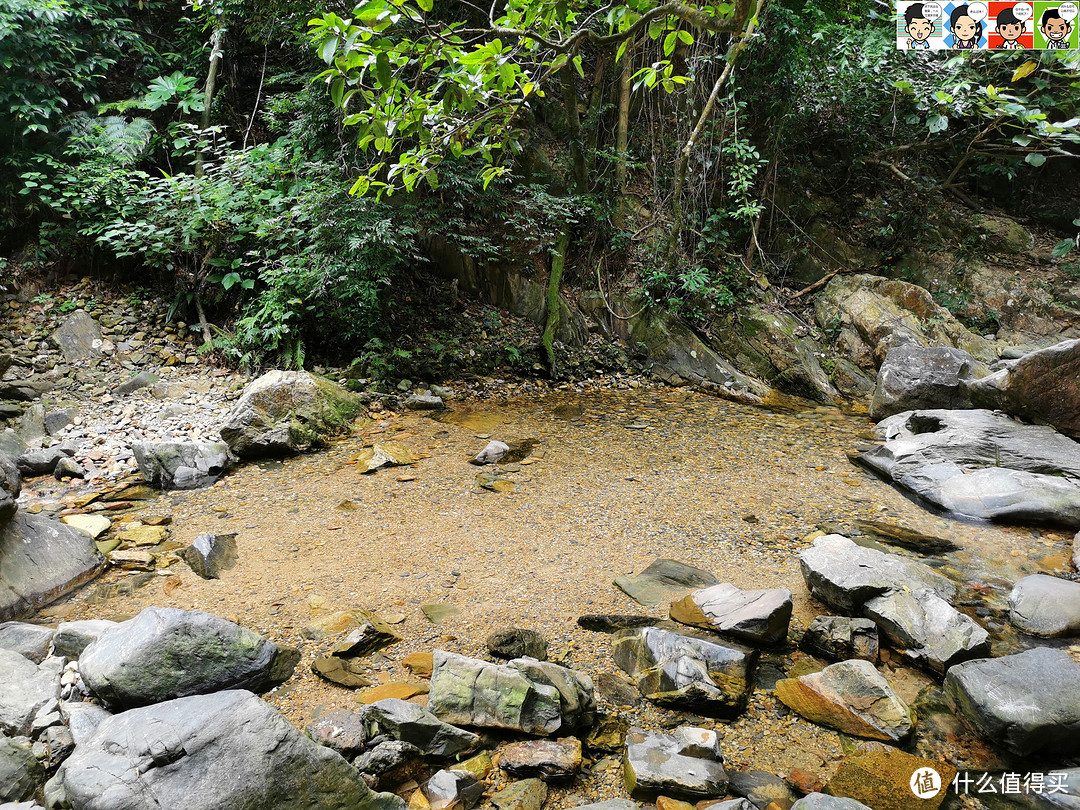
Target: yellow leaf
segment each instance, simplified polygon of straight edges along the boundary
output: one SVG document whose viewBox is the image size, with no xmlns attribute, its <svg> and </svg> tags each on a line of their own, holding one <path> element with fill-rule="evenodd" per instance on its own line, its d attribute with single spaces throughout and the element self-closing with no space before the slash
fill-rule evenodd
<svg viewBox="0 0 1080 810">
<path fill-rule="evenodd" d="M 1014 71 L 1011 81 L 1016 82 L 1032 73 L 1036 68 L 1038 64 L 1034 61 L 1027 61 Z"/>
</svg>

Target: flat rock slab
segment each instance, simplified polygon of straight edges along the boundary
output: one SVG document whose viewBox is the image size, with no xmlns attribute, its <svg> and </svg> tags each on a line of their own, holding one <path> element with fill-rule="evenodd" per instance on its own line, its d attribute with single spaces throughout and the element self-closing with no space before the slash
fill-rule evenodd
<svg viewBox="0 0 1080 810">
<path fill-rule="evenodd" d="M 439 757 L 452 757 L 469 752 L 478 746 L 479 738 L 476 734 L 443 722 L 430 711 L 425 708 L 401 699 L 384 699 L 373 703 L 365 714 L 373 731 L 415 745 L 427 755 Z"/>
<path fill-rule="evenodd" d="M 146 608 L 135 617 L 107 631 L 85 649 L 79 659 L 79 670 L 88 690 L 108 708 L 122 710 L 175 698 L 233 688 L 263 689 L 273 685 L 275 664 L 280 649 L 274 643 L 227 620 L 199 611 L 186 611 L 173 608 Z"/>
<path fill-rule="evenodd" d="M 319 617 L 303 628 L 301 632 L 305 639 L 314 640 L 320 640 L 329 636 L 350 632 L 352 630 L 369 626 L 396 639 L 397 635 L 377 614 L 363 609 L 354 609 L 329 613 Z"/>
<path fill-rule="evenodd" d="M 944 689 L 951 704 L 971 727 L 985 739 L 1023 757 L 1044 750 L 1060 756 L 1080 749 L 1080 664 L 1062 650 L 1040 647 L 1004 657 L 971 661 L 953 666 L 946 675 Z"/>
<path fill-rule="evenodd" d="M 658 558 L 641 573 L 633 577 L 619 576 L 614 581 L 614 585 L 640 604 L 647 606 L 654 606 L 664 603 L 672 593 L 682 594 L 687 590 L 706 587 L 717 584 L 718 580 L 711 573 L 675 560 Z"/>
<path fill-rule="evenodd" d="M 20 512 L 5 524 L 0 524 L 0 621 L 18 618 L 28 614 L 93 579 L 105 566 L 105 558 L 99 554 L 92 539 L 85 533 L 47 517 Z"/>
<path fill-rule="evenodd" d="M 820 793 L 812 793 L 805 796 L 793 804 L 791 810 L 872 810 L 867 806 L 853 799 L 833 796 Z"/>
<path fill-rule="evenodd" d="M 906 657 L 939 673 L 943 673 L 956 663 L 990 655 L 990 635 L 972 618 L 959 612 L 929 588 L 891 592 L 867 601 L 863 609 L 864 613 L 875 622 L 892 643 L 904 651 Z"/>
<path fill-rule="evenodd" d="M 660 705 L 715 716 L 733 716 L 745 708 L 752 686 L 751 675 L 756 655 L 753 651 L 732 643 L 689 634 L 680 634 L 657 628 L 640 628 L 619 632 L 614 638 L 613 656 L 617 665 L 634 679 L 642 695 Z"/>
<path fill-rule="evenodd" d="M 102 515 L 86 514 L 78 514 L 74 515 L 68 515 L 61 518 L 62 522 L 68 525 L 87 533 L 91 538 L 96 539 L 106 532 L 112 525 L 112 521 L 108 518 Z"/>
<path fill-rule="evenodd" d="M 545 783 L 539 779 L 531 778 L 512 783 L 494 794 L 491 800 L 493 805 L 500 810 L 541 810 L 548 797 L 548 789 Z"/>
<path fill-rule="evenodd" d="M 66 361 L 71 362 L 100 356 L 103 342 L 100 326 L 85 310 L 80 309 L 72 312 L 50 336 L 51 341 L 60 349 Z"/>
<path fill-rule="evenodd" d="M 47 656 L 55 631 L 51 628 L 43 627 L 38 625 L 19 622 L 5 622 L 0 624 L 0 649 L 6 649 L 19 654 L 35 663 L 41 663 Z"/>
<path fill-rule="evenodd" d="M 908 588 L 912 590 L 928 588 L 950 603 L 956 597 L 957 587 L 947 578 L 925 565 L 903 557 L 860 546 L 844 536 L 833 534 L 816 538 L 812 547 L 799 552 L 800 564 L 805 581 L 813 596 L 832 607 L 846 613 L 858 613 L 866 601 L 895 589 Z"/>
<path fill-rule="evenodd" d="M 504 665 L 497 665 L 436 649 L 434 653 L 429 702 L 430 710 L 442 720 L 451 724 L 516 730 L 531 734 L 546 735 L 561 731 L 568 732 L 591 725 L 595 711 L 595 698 L 592 681 L 585 675 L 557 665 L 525 658 L 514 660 Z"/>
<path fill-rule="evenodd" d="M 595 632 L 615 633 L 621 630 L 642 627 L 655 626 L 663 620 L 652 617 L 635 615 L 615 614 L 585 614 L 577 618 L 577 624 L 583 629 Z"/>
<path fill-rule="evenodd" d="M 103 720 L 88 739 L 78 746 L 46 788 L 47 794 L 81 810 L 147 810 L 170 807 L 191 810 L 220 810 L 224 808 L 270 808 L 284 810 L 402 810 L 403 802 L 395 796 L 373 793 L 354 770 L 339 754 L 306 738 L 272 707 L 246 691 L 225 691 L 214 694 L 182 698 L 125 712 Z"/>
<path fill-rule="evenodd" d="M 582 745 L 581 740 L 571 737 L 554 740 L 535 740 L 513 743 L 503 748 L 500 754 L 499 767 L 515 778 L 528 778 L 537 777 L 549 783 L 566 783 L 572 780 L 580 769 L 582 762 Z"/>
<path fill-rule="evenodd" d="M 874 430 L 885 443 L 861 455 L 859 461 L 930 503 L 961 516 L 1005 522 L 1043 522 L 1080 528 L 1080 445 L 1049 427 L 1022 424 L 1000 413 L 983 410 L 908 410 L 884 420 Z"/>
<path fill-rule="evenodd" d="M 627 789 L 632 796 L 645 798 L 660 795 L 682 799 L 695 800 L 723 797 L 727 791 L 728 779 L 722 764 L 723 759 L 716 732 L 692 727 L 681 727 L 671 734 L 664 734 L 631 729 L 626 738 L 624 775 Z"/>
<path fill-rule="evenodd" d="M 910 736 L 913 726 L 910 709 L 899 697 L 885 678 L 867 661 L 853 660 L 833 664 L 818 672 L 791 679 L 780 680 L 776 686 L 776 697 L 791 709 L 812 722 L 852 735 L 890 742 L 901 742 Z"/>
<path fill-rule="evenodd" d="M 1009 594 L 1010 622 L 1019 629 L 1029 634 L 1047 637 L 1080 635 L 1080 583 L 1042 574 L 1037 574 L 1020 579 Z"/>
<path fill-rule="evenodd" d="M 788 589 L 742 590 L 729 583 L 723 583 L 696 591 L 671 605 L 670 615 L 673 620 L 686 624 L 700 627 L 752 642 L 767 645 L 777 644 L 786 638 L 793 608 L 792 593 Z"/>
<path fill-rule="evenodd" d="M 948 763 L 923 758 L 892 748 L 888 748 L 850 756 L 845 759 L 825 787 L 827 793 L 866 803 L 875 810 L 937 810 L 947 796 L 956 769 Z M 912 780 L 919 773 L 918 786 L 928 795 L 923 799 L 912 792 Z"/>
<path fill-rule="evenodd" d="M 312 672 L 328 681 L 347 688 L 361 688 L 371 686 L 372 682 L 364 673 L 364 669 L 359 661 L 346 659 L 335 656 L 319 656 L 312 662 Z"/>
<path fill-rule="evenodd" d="M 54 657 L 37 664 L 13 651 L 0 649 L 0 712 L 0 732 L 10 736 L 30 734 L 32 724 L 38 711 L 59 697 L 61 672 L 63 667 L 63 660 Z"/>
<path fill-rule="evenodd" d="M 836 616 L 819 616 L 813 620 L 803 635 L 801 642 L 802 649 L 811 654 L 835 661 L 840 660 L 859 659 L 876 663 L 879 651 L 879 641 L 877 625 L 870 619 L 855 618 Z"/>
</svg>

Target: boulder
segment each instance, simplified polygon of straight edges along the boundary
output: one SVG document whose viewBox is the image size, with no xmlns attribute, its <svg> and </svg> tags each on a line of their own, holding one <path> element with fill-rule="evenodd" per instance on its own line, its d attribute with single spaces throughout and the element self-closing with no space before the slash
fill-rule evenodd
<svg viewBox="0 0 1080 810">
<path fill-rule="evenodd" d="M 879 645 L 877 625 L 870 619 L 854 618 L 835 616 L 819 616 L 813 620 L 802 637 L 801 647 L 810 654 L 836 661 L 840 660 L 859 659 L 874 662 L 878 659 Z"/>
<path fill-rule="evenodd" d="M 304 372 L 269 371 L 248 385 L 221 427 L 221 436 L 233 453 L 242 458 L 253 458 L 298 453 L 324 446 L 333 438 L 349 433 L 353 419 L 363 408 L 359 397 L 333 382 Z"/>
<path fill-rule="evenodd" d="M 976 388 L 976 395 L 984 407 L 996 408 L 1040 425 L 1049 425 L 1070 436 L 1080 439 L 1080 339 L 1072 339 L 1026 354 L 1008 367 L 981 381 Z"/>
<path fill-rule="evenodd" d="M 0 648 L 0 683 L 4 686 L 0 691 L 0 733 L 12 736 L 29 734 L 35 717 L 40 709 L 46 708 L 58 699 L 60 690 L 60 677 L 64 662 L 58 658 L 48 658 L 39 665 L 13 651 Z"/>
<path fill-rule="evenodd" d="M 728 779 L 723 767 L 723 758 L 716 731 L 690 727 L 680 727 L 670 734 L 649 732 L 632 728 L 626 738 L 624 773 L 626 788 L 633 797 L 654 798 L 660 794 L 668 797 L 695 800 L 723 797 L 727 791 Z"/>
<path fill-rule="evenodd" d="M 911 734 L 913 723 L 910 710 L 895 692 L 887 681 L 869 661 L 852 660 L 829 665 L 819 672 L 779 681 L 775 689 L 777 698 L 798 714 L 815 723 L 852 735 L 895 743 L 904 741 Z"/>
<path fill-rule="evenodd" d="M 86 741 L 80 743 L 45 790 L 55 803 L 83 810 L 153 810 L 172 807 L 188 810 L 219 810 L 223 808 L 258 808 L 268 810 L 402 810 L 403 802 L 395 796 L 373 793 L 341 755 L 306 738 L 273 708 L 247 691 L 235 690 L 172 700 L 149 707 L 133 709 L 103 720 Z"/>
<path fill-rule="evenodd" d="M 766 808 L 771 804 L 783 808 L 790 808 L 800 796 L 792 789 L 785 780 L 773 774 L 759 770 L 748 770 L 746 771 L 728 771 L 729 784 L 728 792 L 733 795 L 746 797 L 754 808 Z"/>
<path fill-rule="evenodd" d="M 613 656 L 618 666 L 634 678 L 642 695 L 663 706 L 714 716 L 733 716 L 745 708 L 752 686 L 751 676 L 756 656 L 754 651 L 729 643 L 696 635 L 681 634 L 657 628 L 648 627 L 622 631 L 615 634 Z"/>
<path fill-rule="evenodd" d="M 59 408 L 47 412 L 44 417 L 43 424 L 46 433 L 53 436 L 59 433 L 65 428 L 73 424 L 75 419 L 80 414 L 76 408 Z"/>
<path fill-rule="evenodd" d="M 518 628 L 510 628 L 505 630 L 497 631 L 487 637 L 486 646 L 489 652 L 496 658 L 509 659 L 527 657 L 543 660 L 547 660 L 548 645 L 547 641 L 542 634 L 534 630 Z"/>
<path fill-rule="evenodd" d="M 58 480 L 62 480 L 70 478 L 81 479 L 86 479 L 86 470 L 72 458 L 67 456 L 61 456 L 57 461 L 56 465 L 53 470 L 53 476 Z"/>
<path fill-rule="evenodd" d="M 483 796 L 484 786 L 475 776 L 465 771 L 455 770 L 442 770 L 435 773 L 421 789 L 423 795 L 428 801 L 430 810 L 469 810 L 477 804 Z"/>
<path fill-rule="evenodd" d="M 81 744 L 90 737 L 92 733 L 103 720 L 114 715 L 98 705 L 89 702 L 75 701 L 60 701 L 60 713 L 63 720 L 72 734 L 73 742 L 77 745 Z"/>
<path fill-rule="evenodd" d="M 496 440 L 491 440 L 470 462 L 478 465 L 495 464 L 502 460 L 510 451 L 509 445 L 504 442 Z"/>
<path fill-rule="evenodd" d="M 119 396 L 125 396 L 135 391 L 145 387 L 151 386 L 160 381 L 159 377 L 151 372 L 143 370 L 139 372 L 125 381 L 116 386 L 115 393 Z"/>
<path fill-rule="evenodd" d="M 101 635 L 117 626 L 117 622 L 101 619 L 63 622 L 58 626 L 52 640 L 53 654 L 70 659 L 78 659 L 85 648 L 98 639 Z"/>
<path fill-rule="evenodd" d="M 958 591 L 951 581 L 927 566 L 903 557 L 858 545 L 842 535 L 831 534 L 816 538 L 812 546 L 798 553 L 804 578 L 812 596 L 845 613 L 858 613 L 865 601 L 898 588 L 918 589 L 927 587 L 951 602 Z"/>
<path fill-rule="evenodd" d="M 1080 665 L 1063 650 L 1040 647 L 1009 656 L 965 662 L 952 667 L 946 675 L 944 689 L 951 704 L 969 726 L 984 738 L 1020 756 L 1027 756 L 1044 750 L 1058 758 L 1080 751 L 1080 691 L 1075 687 L 1080 681 Z"/>
<path fill-rule="evenodd" d="M 40 663 L 47 657 L 54 633 L 53 629 L 38 625 L 19 622 L 5 622 L 0 624 L 0 649 L 6 649 L 17 653 L 35 663 Z"/>
<path fill-rule="evenodd" d="M 512 743 L 500 751 L 499 767 L 515 778 L 528 778 L 537 777 L 549 783 L 565 783 L 571 781 L 580 769 L 582 762 L 582 743 L 578 738 L 569 737 L 556 740 L 534 740 Z"/>
<path fill-rule="evenodd" d="M 17 500 L 20 494 L 22 481 L 21 474 L 17 465 L 6 453 L 0 451 L 0 524 L 7 522 L 14 516 L 17 510 Z"/>
<path fill-rule="evenodd" d="M 403 767 L 415 761 L 423 758 L 423 752 L 416 746 L 409 743 L 397 740 L 387 740 L 380 743 L 374 744 L 372 748 L 359 756 L 353 761 L 353 765 L 362 773 L 377 777 Z"/>
<path fill-rule="evenodd" d="M 990 369 L 963 350 L 941 346 L 926 347 L 915 344 L 904 344 L 890 349 L 879 369 L 876 385 L 870 401 L 870 418 L 876 421 L 905 411 L 927 408 L 960 409 L 974 407 L 970 385 L 973 381 L 990 373 Z"/>
<path fill-rule="evenodd" d="M 189 489 L 211 485 L 222 475 L 229 465 L 229 447 L 223 442 L 173 441 L 155 442 L 132 442 L 132 450 L 144 480 L 163 490 Z"/>
<path fill-rule="evenodd" d="M 415 745 L 426 755 L 447 758 L 468 752 L 477 746 L 479 739 L 477 735 L 444 722 L 424 707 L 402 700 L 389 698 L 372 703 L 366 715 L 371 738 L 382 734 Z"/>
<path fill-rule="evenodd" d="M 48 448 L 38 449 L 25 449 L 16 459 L 16 463 L 22 475 L 29 476 L 52 475 L 61 459 L 70 458 L 72 451 L 59 445 L 54 445 Z"/>
<path fill-rule="evenodd" d="M 95 577 L 105 565 L 105 560 L 87 534 L 48 517 L 21 512 L 5 523 L 0 523 L 0 621 L 26 615 L 71 591 Z"/>
<path fill-rule="evenodd" d="M 538 779 L 525 779 L 520 781 L 514 782 L 494 794 L 491 799 L 493 805 L 499 810 L 541 810 L 548 797 L 548 789 L 544 782 Z M 632 810 L 636 810 L 636 804 Z"/>
<path fill-rule="evenodd" d="M 642 573 L 632 577 L 621 576 L 614 579 L 614 585 L 640 604 L 650 606 L 661 604 L 672 594 L 681 595 L 690 590 L 719 584 L 711 573 L 676 560 L 662 558 L 658 558 L 645 569 Z"/>
<path fill-rule="evenodd" d="M 235 566 L 238 560 L 238 550 L 235 533 L 225 534 L 214 534 L 208 533 L 199 536 L 187 547 L 180 551 L 179 555 L 197 575 L 204 579 L 218 579 L 222 571 L 229 570 Z"/>
<path fill-rule="evenodd" d="M 413 394 L 406 398 L 404 405 L 408 410 L 442 410 L 445 406 L 442 397 L 429 394 Z"/>
<path fill-rule="evenodd" d="M 696 591 L 671 606 L 670 615 L 675 621 L 711 630 L 755 643 L 770 645 L 779 643 L 786 638 L 792 612 L 792 595 L 789 590 L 780 588 L 764 590 L 742 590 L 729 583 L 724 583 Z"/>
<path fill-rule="evenodd" d="M 959 612 L 932 590 L 922 588 L 914 590 L 893 591 L 867 601 L 863 608 L 864 613 L 878 624 L 879 628 L 893 644 L 903 650 L 906 657 L 939 673 L 943 673 L 956 663 L 990 655 L 990 641 L 988 632 L 971 618 Z"/>
<path fill-rule="evenodd" d="M 54 388 L 56 383 L 43 375 L 34 374 L 29 377 L 8 382 L 0 380 L 0 400 L 33 401 Z"/>
<path fill-rule="evenodd" d="M 366 706 L 363 711 L 356 712 L 337 709 L 324 710 L 305 728 L 304 733 L 315 742 L 330 748 L 347 759 L 351 759 L 362 753 L 370 736 L 368 732 L 368 714 Z"/>
<path fill-rule="evenodd" d="M 1080 527 L 1080 445 L 1048 427 L 1021 424 L 1004 415 L 984 410 L 917 410 L 891 416 L 879 423 L 874 431 L 885 443 L 860 455 L 860 462 L 930 503 L 961 516 L 988 520 L 1045 522 Z"/>
<path fill-rule="evenodd" d="M 867 806 L 853 799 L 833 796 L 821 793 L 810 793 L 793 804 L 791 810 L 872 810 Z"/>
<path fill-rule="evenodd" d="M 15 429 L 21 439 L 28 443 L 34 443 L 44 437 L 47 433 L 45 423 L 46 410 L 43 404 L 38 403 L 31 406 L 24 411 L 15 424 Z"/>
<path fill-rule="evenodd" d="M 949 763 L 923 758 L 894 748 L 883 747 L 856 753 L 844 759 L 824 788 L 827 793 L 857 801 L 855 807 L 869 806 L 877 810 L 937 810 L 948 796 L 950 787 L 957 770 Z M 915 795 L 915 788 L 919 788 L 919 794 Z"/>
<path fill-rule="evenodd" d="M 151 607 L 104 633 L 84 650 L 79 659 L 79 670 L 87 689 L 108 708 L 123 710 L 177 698 L 235 688 L 260 690 L 284 681 L 291 673 L 275 679 L 275 660 L 282 653 L 274 643 L 227 620 L 199 611 Z"/>
<path fill-rule="evenodd" d="M 984 363 L 998 359 L 993 344 L 968 330 L 946 309 L 938 305 L 926 289 L 907 282 L 865 274 L 842 274 L 835 276 L 815 299 L 815 318 L 819 326 L 826 331 L 839 327 L 849 330 L 856 345 L 851 348 L 871 354 L 879 365 L 892 347 L 908 343 L 926 347 L 943 346 L 961 349 Z"/>
<path fill-rule="evenodd" d="M 32 740 L 24 736 L 10 737 L 0 736 L 0 803 L 9 802 L 18 802 L 31 799 L 36 791 L 45 780 L 45 770 L 34 755 Z"/>
<path fill-rule="evenodd" d="M 1029 634 L 1047 637 L 1080 635 L 1080 583 L 1042 574 L 1036 574 L 1024 578 L 1017 582 L 1008 597 L 1010 609 L 1009 617 L 1013 625 Z"/>
<path fill-rule="evenodd" d="M 100 326 L 85 310 L 79 309 L 71 313 L 50 336 L 51 341 L 59 348 L 67 362 L 73 362 L 93 358 L 100 356 L 103 342 Z"/>
<path fill-rule="evenodd" d="M 436 649 L 434 656 L 428 707 L 440 719 L 450 724 L 508 729 L 543 735 L 585 728 L 591 724 L 595 710 L 593 686 L 588 677 L 560 666 L 524 658 L 514 660 L 505 665 L 496 665 Z"/>
</svg>

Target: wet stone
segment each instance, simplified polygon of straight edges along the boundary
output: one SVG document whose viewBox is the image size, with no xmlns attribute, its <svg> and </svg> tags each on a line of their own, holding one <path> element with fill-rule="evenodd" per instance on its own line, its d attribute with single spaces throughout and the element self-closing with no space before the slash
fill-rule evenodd
<svg viewBox="0 0 1080 810">
<path fill-rule="evenodd" d="M 654 606 L 664 603 L 672 593 L 682 594 L 691 589 L 702 588 L 718 584 L 717 579 L 711 573 L 676 560 L 658 558 L 645 569 L 642 573 L 632 577 L 619 576 L 614 581 L 614 585 L 640 604 L 647 606 Z"/>
<path fill-rule="evenodd" d="M 371 680 L 363 674 L 363 670 L 358 662 L 340 658 L 336 656 L 321 656 L 316 658 L 312 664 L 312 671 L 317 675 L 333 683 L 349 688 L 359 688 L 371 686 Z"/>
<path fill-rule="evenodd" d="M 367 713 L 362 711 L 353 712 L 337 709 L 330 709 L 323 712 L 305 728 L 305 734 L 315 742 L 334 750 L 347 759 L 351 759 L 362 753 L 368 739 L 367 722 Z"/>
<path fill-rule="evenodd" d="M 936 810 L 946 798 L 949 787 L 957 770 L 947 763 L 926 759 L 892 748 L 884 748 L 850 756 L 843 761 L 837 771 L 829 780 L 825 789 L 830 794 L 855 800 L 878 810 Z M 912 777 L 921 770 L 925 780 L 927 768 L 936 771 L 938 778 L 928 777 L 938 788 L 938 792 L 926 798 L 916 797 L 911 789 Z"/>
<path fill-rule="evenodd" d="M 627 734 L 625 753 L 625 786 L 632 796 L 646 798 L 660 794 L 671 797 L 692 800 L 722 797 L 727 792 L 728 780 L 722 764 L 722 756 L 716 732 L 692 727 L 680 727 L 669 735 L 633 729 Z"/>
<path fill-rule="evenodd" d="M 434 774 L 422 788 L 423 794 L 429 803 L 431 810 L 469 810 L 477 804 L 483 795 L 484 785 L 471 774 L 463 771 L 449 770 L 442 770 Z"/>
<path fill-rule="evenodd" d="M 571 781 L 580 769 L 582 761 L 582 742 L 575 738 L 563 738 L 556 740 L 535 740 L 513 743 L 502 749 L 499 764 L 500 768 L 516 778 L 538 777 L 546 782 L 555 783 L 563 783 Z"/>
<path fill-rule="evenodd" d="M 610 614 L 584 614 L 577 619 L 577 624 L 583 629 L 595 632 L 600 632 L 612 634 L 622 630 L 656 625 L 662 620 L 646 616 Z"/>
<path fill-rule="evenodd" d="M 548 789 L 545 783 L 539 779 L 532 778 L 519 781 L 513 783 L 494 794 L 491 800 L 493 805 L 500 810 L 541 810 L 547 799 Z"/>
<path fill-rule="evenodd" d="M 781 588 L 765 590 L 742 590 L 729 583 L 723 583 L 691 593 L 670 607 L 671 618 L 681 623 L 708 629 L 754 643 L 770 645 L 783 641 L 786 637 L 793 607 L 791 591 Z"/>
<path fill-rule="evenodd" d="M 517 628 L 512 628 L 493 632 L 486 640 L 487 649 L 495 657 L 505 659 L 512 659 L 526 656 L 540 660 L 547 660 L 548 645 L 547 640 L 538 632 L 533 630 Z"/>
<path fill-rule="evenodd" d="M 875 662 L 878 657 L 879 645 L 877 625 L 871 620 L 836 616 L 819 616 L 813 620 L 803 636 L 801 643 L 802 649 L 814 655 L 831 660 L 840 660 L 859 659 Z"/>
<path fill-rule="evenodd" d="M 238 561 L 238 547 L 236 541 L 236 534 L 212 534 L 208 533 L 199 536 L 187 547 L 179 552 L 180 556 L 198 576 L 204 579 L 218 579 L 221 572 L 232 569 Z"/>
</svg>

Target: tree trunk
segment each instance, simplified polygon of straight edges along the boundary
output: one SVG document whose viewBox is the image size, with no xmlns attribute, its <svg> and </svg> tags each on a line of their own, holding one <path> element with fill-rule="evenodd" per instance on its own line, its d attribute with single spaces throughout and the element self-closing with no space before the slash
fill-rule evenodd
<svg viewBox="0 0 1080 810">
<path fill-rule="evenodd" d="M 583 147 L 578 101 L 577 73 L 575 67 L 569 63 L 562 70 L 563 101 L 566 114 L 570 137 L 570 149 L 573 166 L 574 181 L 577 193 L 582 194 L 587 192 L 587 174 L 585 158 Z"/>
<path fill-rule="evenodd" d="M 204 108 L 201 118 L 201 128 L 205 130 L 210 126 L 210 113 L 216 85 L 222 54 L 222 42 L 225 30 L 222 25 L 215 27 L 211 39 L 211 49 L 209 69 L 204 89 Z M 203 157 L 200 152 L 195 159 L 195 174 L 200 177 L 203 173 Z"/>
<path fill-rule="evenodd" d="M 555 254 L 552 258 L 546 297 L 546 318 L 541 343 L 550 376 L 554 376 L 556 371 L 556 359 L 554 351 L 554 343 L 555 333 L 560 321 L 560 289 L 562 276 L 569 244 L 569 230 L 562 233 L 558 241 Z"/>
<path fill-rule="evenodd" d="M 632 54 L 635 42 L 630 41 L 622 59 L 619 87 L 618 120 L 617 119 L 615 179 L 616 192 L 620 194 L 624 193 L 627 179 L 626 155 L 628 143 L 628 125 L 630 102 L 630 93 L 632 70 Z"/>
</svg>

